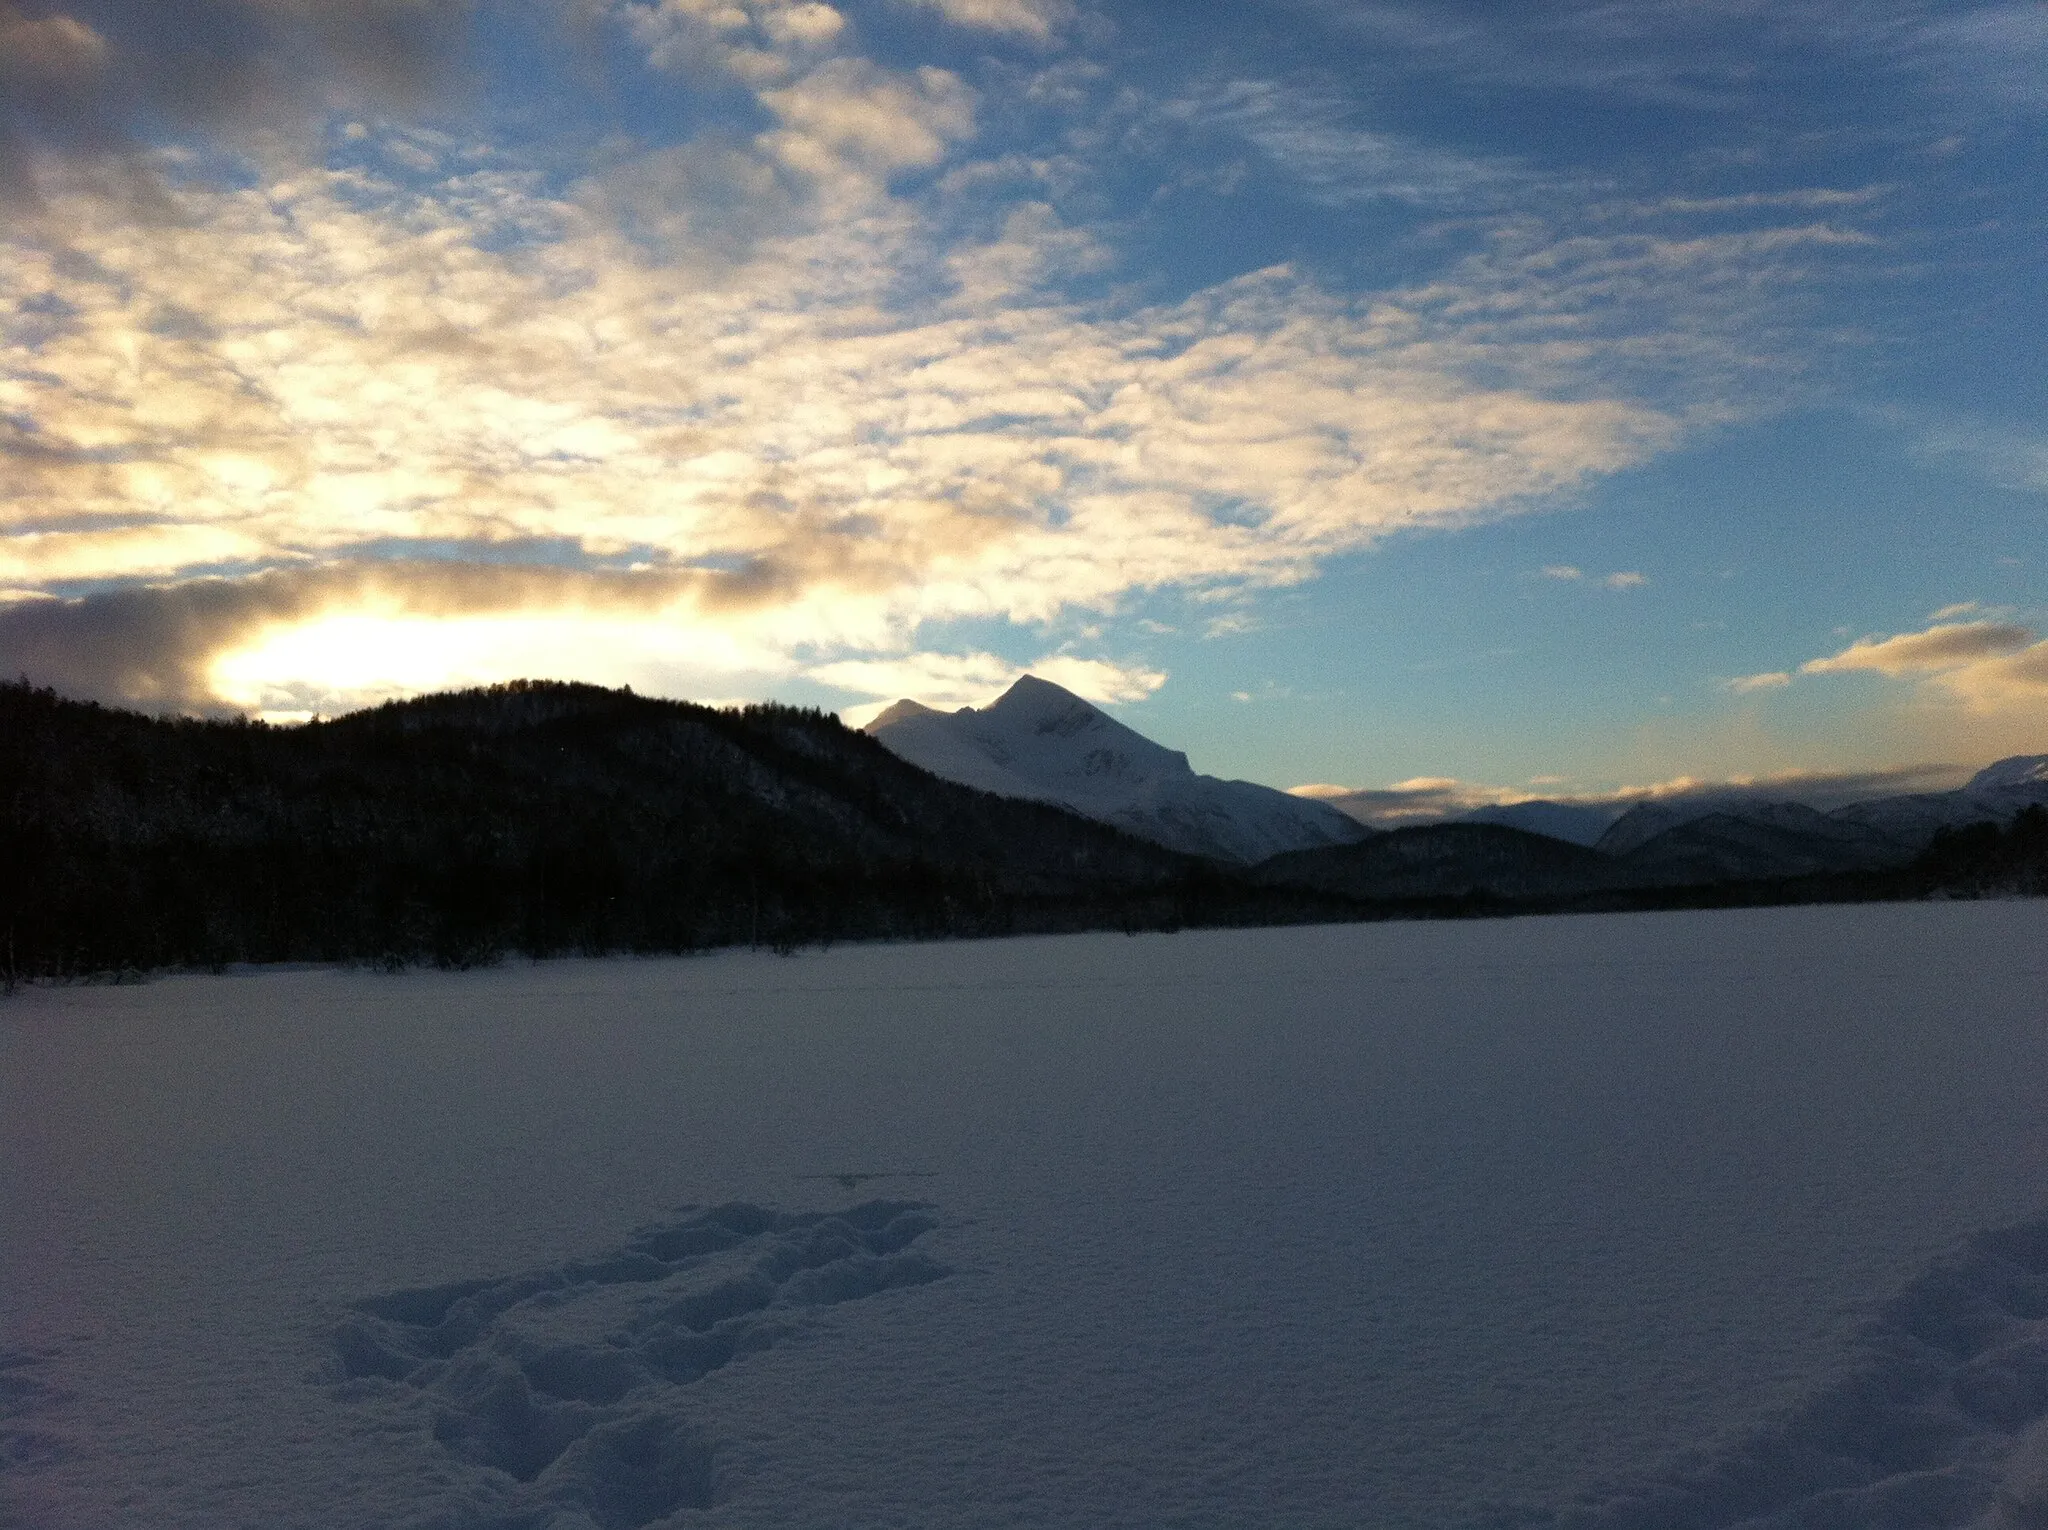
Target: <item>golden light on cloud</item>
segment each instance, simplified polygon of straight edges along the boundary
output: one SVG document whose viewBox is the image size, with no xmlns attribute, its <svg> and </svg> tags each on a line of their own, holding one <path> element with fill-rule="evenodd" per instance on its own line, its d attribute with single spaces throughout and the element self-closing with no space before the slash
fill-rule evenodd
<svg viewBox="0 0 2048 1530">
<path fill-rule="evenodd" d="M 2026 627 L 2010 622 L 1976 621 L 1960 623 L 1938 623 L 1920 632 L 1860 640 L 1838 654 L 1806 662 L 1801 668 L 1805 673 L 1836 673 L 1866 671 L 1892 676 L 1950 670 L 2014 651 L 2035 641 L 2037 633 Z"/>
<path fill-rule="evenodd" d="M 66 522 L 61 532 L 15 524 L 0 577 L 13 584 L 168 576 L 211 568 L 346 564 L 370 569 L 418 544 L 488 550 L 546 544 L 557 562 L 626 557 L 651 570 L 729 569 L 744 599 L 717 622 L 762 649 L 745 667 L 788 672 L 806 646 L 885 656 L 916 651 L 919 625 L 964 616 L 1043 624 L 1070 609 L 1107 609 L 1134 590 L 1287 583 L 1389 532 L 1491 514 L 1638 461 L 1677 438 L 1678 420 L 1624 400 L 1545 398 L 1540 350 L 1442 317 L 1447 294 L 1414 295 L 1402 309 L 1337 299 L 1284 267 L 1251 275 L 1169 307 L 1098 313 L 1027 291 L 976 315 L 892 316 L 878 306 L 916 230 L 896 218 L 766 240 L 719 285 L 624 257 L 616 233 L 575 207 L 486 176 L 491 214 L 551 227 L 554 237 L 510 255 L 481 248 L 476 184 L 435 197 L 309 171 L 259 192 L 188 192 L 189 222 L 142 234 L 84 194 L 65 206 L 87 268 L 19 244 L 0 249 L 0 296 L 44 295 L 67 314 L 7 385 L 20 415 L 35 419 L 34 492 L 8 502 Z M 208 672 L 231 702 L 285 684 L 403 689 L 512 672 L 514 653 L 594 676 L 624 668 L 613 654 L 674 652 L 659 626 L 636 639 L 525 645 L 515 636 L 547 623 L 520 603 L 388 646 L 305 635 L 236 642 Z M 1495 378 L 1523 370 L 1526 386 L 1464 384 L 1459 351 L 1482 352 Z M 1045 213 L 1005 225 L 998 242 L 1064 239 Z M 867 133 L 897 98 L 884 91 L 853 116 Z M 693 638 L 690 664 L 719 645 Z"/>
<path fill-rule="evenodd" d="M 2033 628 L 2007 620 L 1942 621 L 1938 618 L 1969 614 L 1979 609 L 1972 603 L 1937 611 L 1935 621 L 1921 631 L 1863 638 L 1838 653 L 1806 662 L 1796 672 L 1801 675 L 1874 674 L 1888 681 L 1908 683 L 1905 714 L 1955 747 L 1965 738 L 1987 752 L 2034 751 L 2048 722 L 2048 645 Z M 1733 688 L 1749 689 L 1790 684 L 1791 674 L 1750 677 Z"/>
<path fill-rule="evenodd" d="M 348 168 L 298 166 L 211 185 L 160 167 L 179 216 L 142 222 L 87 175 L 47 177 L 45 236 L 0 239 L 0 583 L 83 595 L 84 609 L 30 632 L 28 646 L 82 642 L 109 589 L 180 614 L 176 655 L 135 654 L 126 680 L 86 656 L 71 666 L 122 696 L 259 706 L 296 696 L 361 697 L 535 673 L 688 689 L 713 677 L 802 675 L 847 690 L 976 701 L 1019 666 L 981 653 L 933 654 L 932 628 L 965 619 L 1037 629 L 1032 645 L 1065 650 L 1055 626 L 1165 589 L 1205 595 L 1300 583 L 1324 561 L 1405 531 L 1459 526 L 1548 501 L 1670 448 L 1690 427 L 1685 405 L 1654 407 L 1602 371 L 1705 377 L 1724 360 L 1708 298 L 1763 257 L 1747 234 L 1671 241 L 1506 239 L 1416 287 L 1346 297 L 1287 265 L 1258 270 L 1169 302 L 1074 298 L 1068 277 L 1113 268 L 1116 253 L 1030 196 L 977 223 L 973 174 L 945 175 L 918 200 L 891 177 L 957 160 L 977 129 L 975 91 L 946 69 L 895 70 L 853 55 L 843 16 L 809 0 L 666 0 L 621 6 L 616 19 L 658 71 L 718 71 L 765 114 L 754 138 L 656 150 L 563 187 L 482 145 L 350 118 L 346 135 L 370 157 Z M 1059 0 L 930 0 L 950 21 L 994 34 L 1052 38 L 1075 13 Z M 1045 662 L 1097 700 L 1131 700 L 1161 683 L 1158 671 L 1060 650 Z M 278 606 L 278 584 L 186 602 L 137 594 L 139 585 L 291 574 L 312 581 Z M 1596 339 L 1582 318 L 1637 288 L 1682 317 Z M 436 594 L 433 562 L 535 570 Z M 593 583 L 566 601 L 550 580 L 580 573 Z"/>
</svg>

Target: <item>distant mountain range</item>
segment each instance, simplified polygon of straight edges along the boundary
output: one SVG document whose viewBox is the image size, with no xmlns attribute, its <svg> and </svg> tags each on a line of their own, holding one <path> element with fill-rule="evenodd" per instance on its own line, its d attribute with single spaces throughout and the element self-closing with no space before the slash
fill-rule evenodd
<svg viewBox="0 0 2048 1530">
<path fill-rule="evenodd" d="M 1562 816 L 1580 805 L 1540 802 L 1485 809 L 1459 820 L 1392 830 L 1353 848 L 1285 854 L 1255 868 L 1255 877 L 1268 886 L 1294 886 L 1358 898 L 1488 896 L 1510 899 L 1558 899 L 1597 893 L 1698 888 L 1900 871 L 1928 853 L 1942 831 L 2011 824 L 2030 808 L 2048 809 L 2048 755 L 1998 761 L 1956 791 L 1882 798 L 1822 813 L 1801 803 L 1709 798 L 1637 804 L 1609 821 L 1590 844 L 1574 841 L 1585 832 L 1586 819 Z M 1573 836 L 1536 832 L 1537 823 L 1572 829 Z"/>
<path fill-rule="evenodd" d="M 1692 814 L 1639 804 L 1585 844 L 1500 822 L 1462 821 L 1376 832 L 1319 803 L 1245 782 L 1215 780 L 1055 685 L 1025 679 L 990 707 L 947 714 L 899 703 L 862 734 L 823 714 L 770 705 L 717 710 L 579 685 L 529 682 L 418 698 L 299 728 L 143 716 L 0 683 L 0 988 L 32 980 L 254 961 L 476 964 L 516 954 L 674 952 L 748 943 L 782 949 L 836 940 L 1602 909 L 2048 893 L 2048 756 L 2002 761 L 1958 791 L 1883 799 L 1834 810 L 1747 801 Z"/>
<path fill-rule="evenodd" d="M 1993 764 L 1954 791 L 1882 797 L 1823 812 L 1798 802 L 1762 800 L 1754 791 L 1697 793 L 1633 804 L 1538 801 L 1484 808 L 1446 822 L 1381 832 L 1320 800 L 1194 773 L 1183 754 L 1154 743 L 1057 685 L 1027 675 L 987 708 L 942 712 L 900 700 L 866 729 L 898 756 L 939 776 L 995 794 L 1053 803 L 1176 850 L 1256 868 L 1254 880 L 1357 898 L 1430 898 L 1479 893 L 1502 898 L 1554 898 L 1601 891 L 1680 888 L 1893 870 L 1912 863 L 1941 831 L 1978 823 L 2006 824 L 2031 805 L 2048 807 L 2048 755 L 2016 757 Z"/>
<path fill-rule="evenodd" d="M 1910 856 L 1925 848 L 1938 830 L 1982 822 L 2006 822 L 2025 807 L 2048 802 L 2048 755 L 2015 756 L 1986 767 L 1963 786 L 1952 791 L 1879 796 L 1821 813 L 1790 798 L 1775 801 L 1753 786 L 1737 790 L 1709 788 L 1638 802 L 1565 802 L 1537 800 L 1477 809 L 1454 820 L 1501 824 L 1623 855 L 1665 832 L 1710 817 L 1724 817 L 1859 840 L 1879 859 Z M 1822 828 L 1818 819 L 1828 819 L 1836 828 Z"/>
<path fill-rule="evenodd" d="M 1265 786 L 1196 774 L 1184 754 L 1153 742 L 1056 684 L 1026 675 L 988 707 L 942 712 L 903 699 L 870 722 L 865 730 L 897 756 L 940 777 L 1002 796 L 1051 803 L 1178 851 L 1242 865 L 1258 862 L 1281 852 L 1348 844 L 1367 837 L 1372 831 L 1332 807 Z"/>
</svg>

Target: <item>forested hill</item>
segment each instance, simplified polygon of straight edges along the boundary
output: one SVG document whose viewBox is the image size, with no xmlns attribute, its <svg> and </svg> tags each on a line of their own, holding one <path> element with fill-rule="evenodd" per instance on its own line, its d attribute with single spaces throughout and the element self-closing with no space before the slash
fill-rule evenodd
<svg viewBox="0 0 2048 1530">
<path fill-rule="evenodd" d="M 1342 907 L 1313 893 L 1253 890 L 1200 863 L 1051 807 L 987 795 L 931 777 L 830 716 L 772 705 L 722 711 L 581 685 L 528 682 L 407 701 L 304 727 L 149 717 L 65 699 L 24 683 L 0 687 L 0 898 L 0 964 L 23 977 L 248 961 L 478 962 L 509 953 L 671 952 L 738 943 L 790 946 L 832 939 L 1328 917 Z"/>
</svg>

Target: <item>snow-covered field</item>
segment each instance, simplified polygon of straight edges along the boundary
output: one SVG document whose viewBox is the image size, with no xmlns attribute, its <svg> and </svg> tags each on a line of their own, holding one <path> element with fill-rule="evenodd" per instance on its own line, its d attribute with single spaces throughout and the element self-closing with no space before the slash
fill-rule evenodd
<svg viewBox="0 0 2048 1530">
<path fill-rule="evenodd" d="M 280 971 L 18 994 L 0 1015 L 0 1512 L 33 1530 L 338 1526 L 1365 1526 L 2048 1525 L 2048 1434 L 2048 1357 L 2048 903 L 1649 915 L 1054 939 L 518 967 L 471 974 Z"/>
</svg>

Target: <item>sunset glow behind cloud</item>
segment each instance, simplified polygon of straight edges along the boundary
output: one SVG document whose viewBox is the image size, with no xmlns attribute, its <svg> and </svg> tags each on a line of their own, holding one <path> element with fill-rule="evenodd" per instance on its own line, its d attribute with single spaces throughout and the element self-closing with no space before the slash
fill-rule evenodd
<svg viewBox="0 0 2048 1530">
<path fill-rule="evenodd" d="M 0 252 L 0 659 L 42 681 L 114 701 L 300 715 L 445 686 L 548 673 L 694 696 L 787 695 L 850 707 L 905 694 L 948 706 L 979 700 L 1027 666 L 1110 703 L 1172 697 L 1171 676 L 1214 668 L 1206 643 L 1254 642 L 1285 603 L 1340 620 L 1327 577 L 1401 538 L 1464 536 L 1590 502 L 1659 463 L 1841 394 L 1838 360 L 1857 345 L 1854 292 L 1898 265 L 1900 186 L 1815 162 L 1770 191 L 1730 190 L 1701 158 L 1658 182 L 1540 135 L 1518 151 L 1430 136 L 1414 112 L 1380 120 L 1290 50 L 1367 24 L 1341 8 L 1259 13 L 1266 63 L 1232 76 L 1197 48 L 1140 66 L 1146 14 L 1042 0 L 944 0 L 867 6 L 697 0 L 467 8 L 370 0 L 320 10 L 209 0 L 196 39 L 170 40 L 150 8 L 112 1 L 41 10 L 0 3 L 14 111 L 0 148 L 10 212 Z M 1794 628 L 1756 676 L 1677 675 L 1695 707 L 1774 704 L 1844 673 L 1947 676 L 1941 704 L 2025 724 L 2048 695 L 2017 640 L 1972 670 L 1803 653 Z M 1652 605 L 1689 576 L 1638 545 L 1604 559 L 1561 545 L 1524 563 L 1576 598 Z M 1448 55 L 1425 24 L 1452 6 L 1410 12 L 1409 83 L 1442 69 L 1506 100 L 1539 41 L 1501 28 Z M 1896 397 L 1884 407 L 1928 422 L 1906 449 L 1984 481 L 1975 441 L 2013 435 Z M 1316 211 L 1322 227 L 1282 242 L 1227 227 L 1249 198 Z M 1616 49 L 1653 73 L 1668 43 L 1648 15 Z M 1950 60 L 1982 38 L 1900 8 Z M 1296 686 L 1240 674 L 1217 692 L 1278 697 Z M 1629 97 L 1648 85 L 1611 79 L 1571 87 Z M 1299 671 L 1315 647 L 1248 660 Z M 1843 22 L 1830 46 L 1876 46 Z"/>
</svg>

